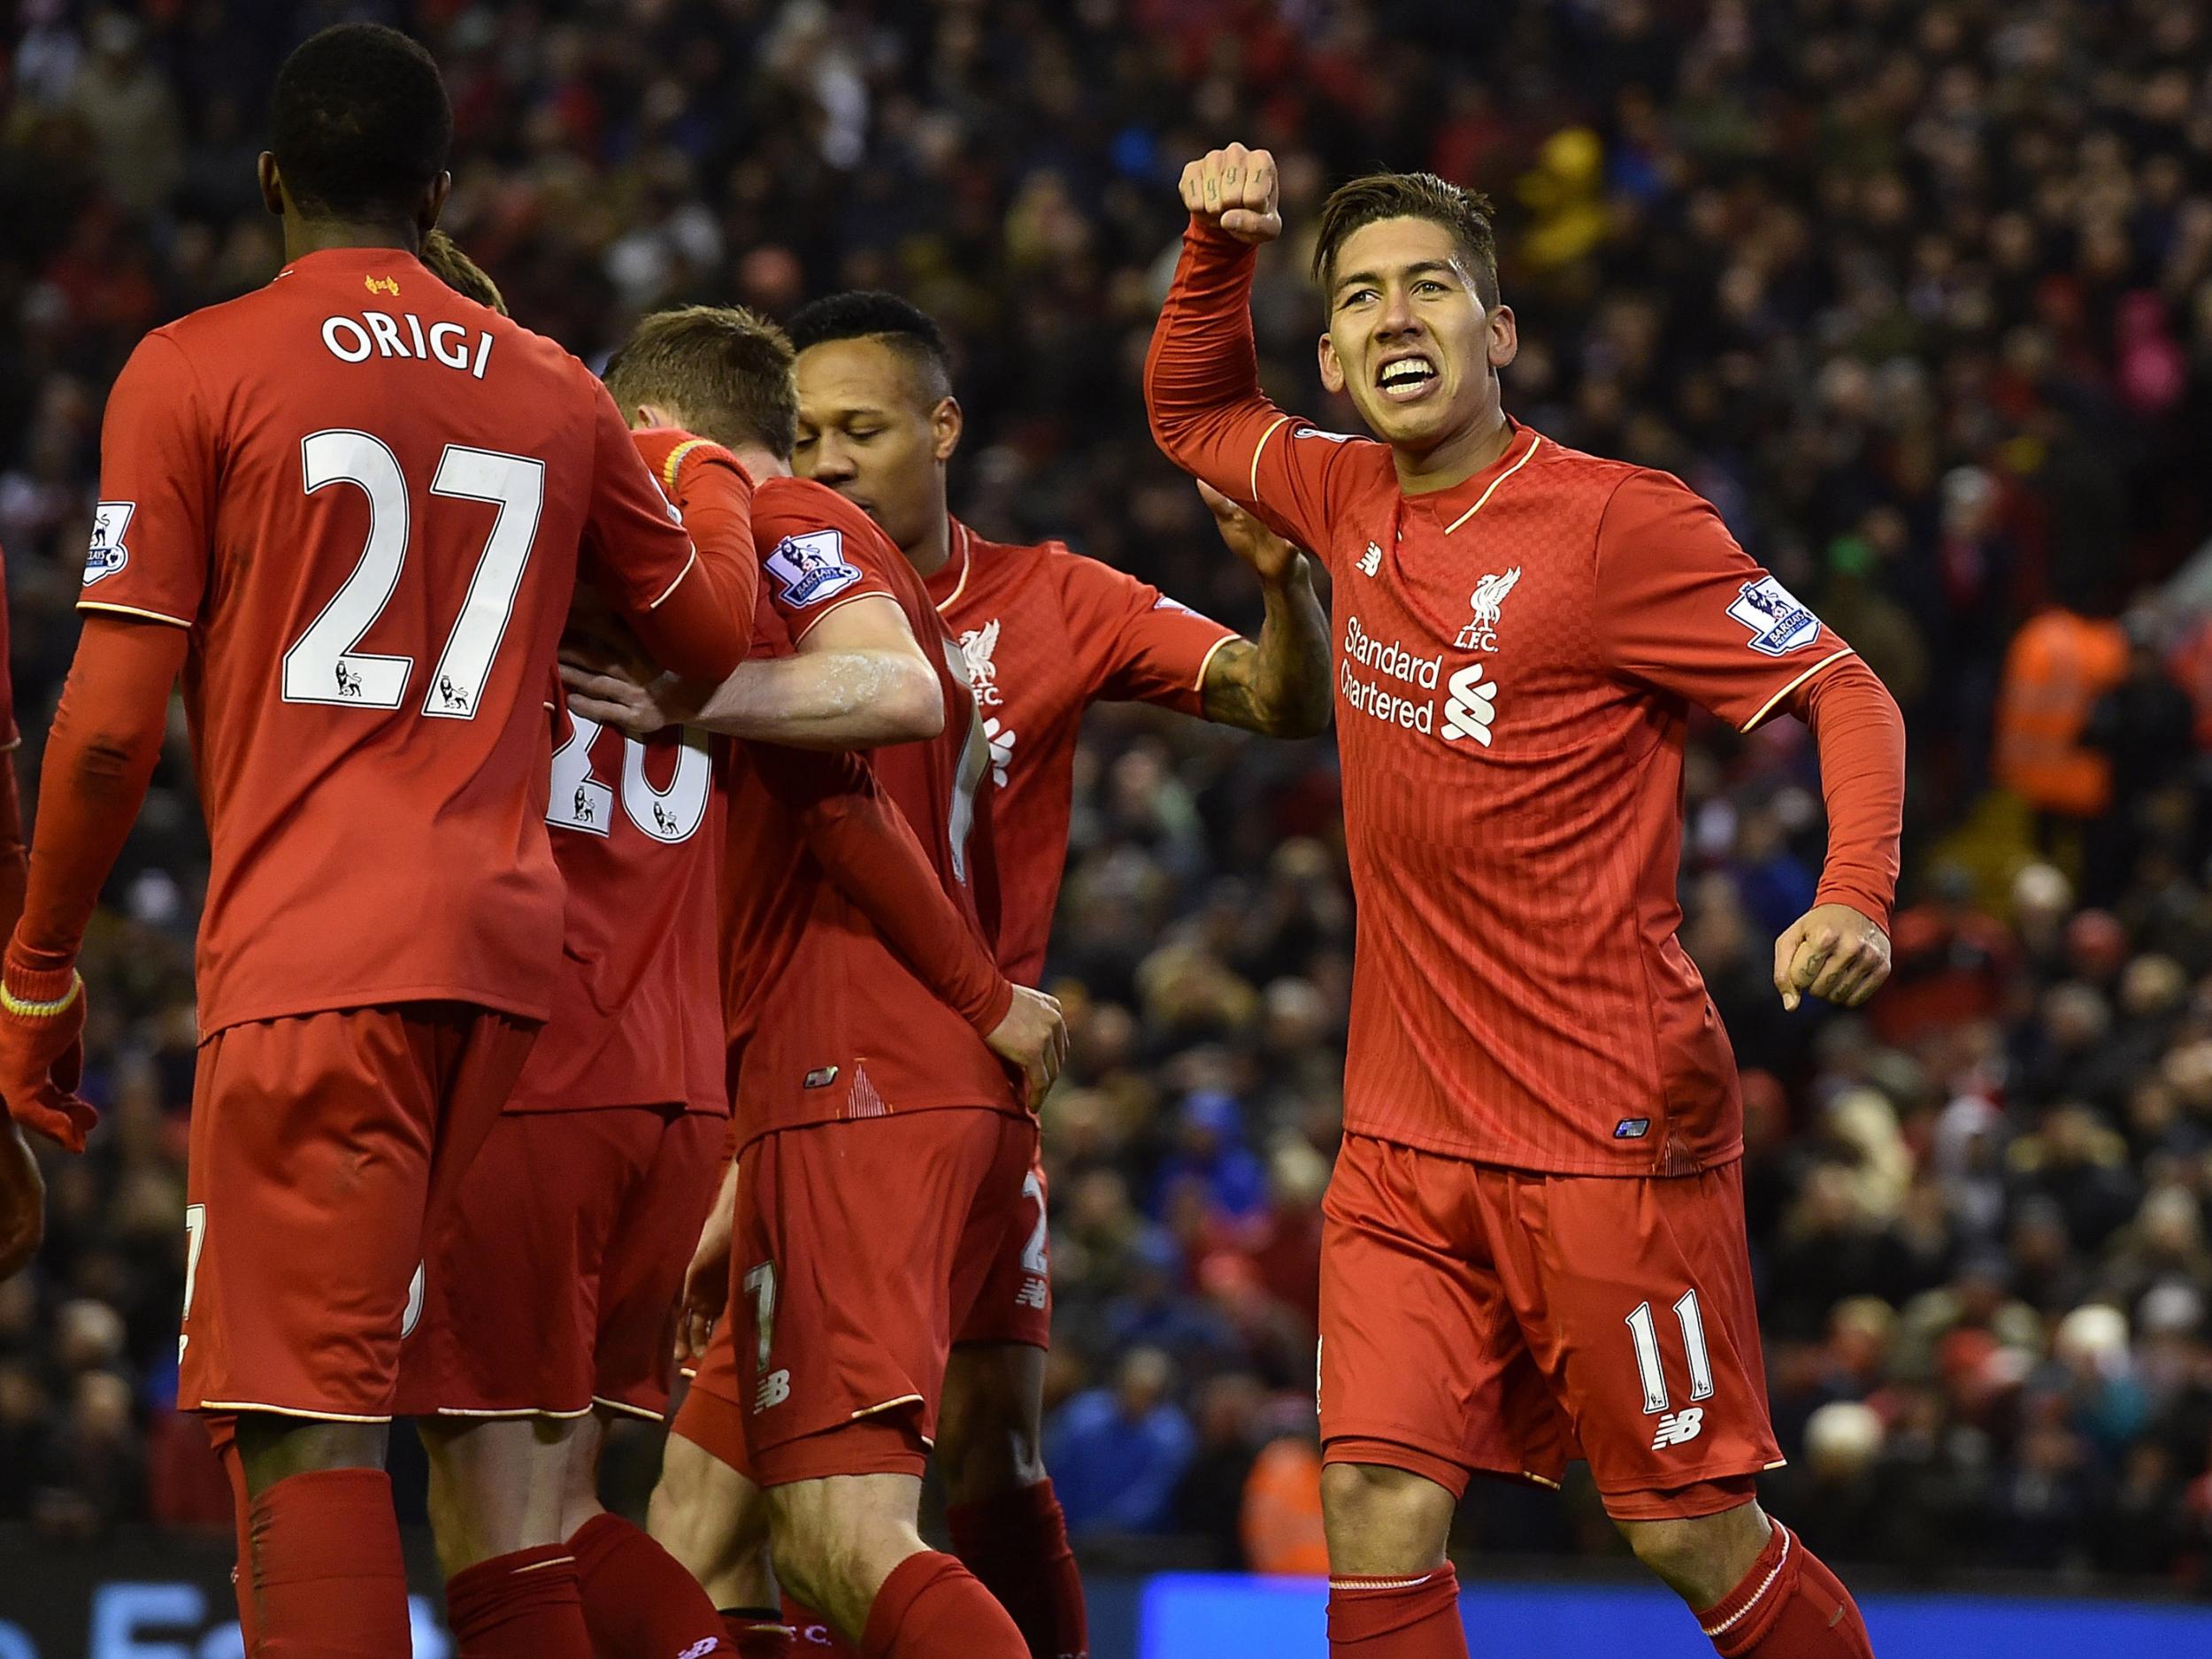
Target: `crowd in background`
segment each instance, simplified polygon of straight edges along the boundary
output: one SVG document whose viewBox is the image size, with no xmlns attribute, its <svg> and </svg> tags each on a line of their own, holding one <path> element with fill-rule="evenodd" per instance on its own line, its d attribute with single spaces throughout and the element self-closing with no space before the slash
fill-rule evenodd
<svg viewBox="0 0 2212 1659">
<path fill-rule="evenodd" d="M 935 312 L 954 341 L 969 432 L 954 472 L 956 510 L 994 536 L 1058 536 L 1232 622 L 1256 624 L 1255 593 L 1145 434 L 1135 377 L 1180 230 L 1172 183 L 1184 161 L 1233 136 L 1277 151 L 1289 229 L 1255 293 L 1265 375 L 1278 398 L 1341 429 L 1355 419 L 1316 385 L 1304 243 L 1329 184 L 1374 164 L 1428 167 L 1493 195 L 1522 343 L 1507 406 L 1559 442 L 1674 470 L 1880 672 L 1908 713 L 1913 769 L 1894 981 L 1861 1017 L 1779 1009 L 1770 942 L 1809 902 L 1823 843 L 1816 762 L 1798 726 L 1696 732 L 1686 806 L 1685 931 L 1746 1068 L 1750 1225 L 1778 1429 L 1791 1460 L 1770 1494 L 1825 1557 L 1932 1575 L 1974 1566 L 2212 1586 L 2212 840 L 2201 743 L 2212 735 L 2212 578 L 2193 561 L 2212 530 L 2212 31 L 2200 8 L 2149 0 L 641 0 L 582 4 L 160 0 L 124 12 L 25 0 L 0 73 L 0 495 L 27 788 L 69 654 L 106 384 L 146 327 L 265 281 L 281 257 L 251 179 L 269 76 L 290 43 L 343 14 L 413 27 L 445 65 L 458 119 L 450 230 L 501 282 L 517 316 L 595 362 L 641 312 L 671 301 L 738 299 L 776 315 L 836 287 L 892 287 Z M 1079 1534 L 1185 1534 L 1220 1560 L 1293 1570 L 1314 1564 L 1312 1363 L 1318 1199 L 1334 1148 L 1353 926 L 1330 741 L 1271 746 L 1142 711 L 1106 710 L 1090 726 L 1049 980 L 1071 1007 L 1072 1066 L 1045 1107 L 1057 1313 L 1048 1455 Z M 193 1429 L 173 1417 L 184 1133 L 195 1047 L 189 956 L 204 850 L 181 742 L 173 745 L 88 946 L 90 1091 L 107 1116 L 86 1157 L 50 1160 L 51 1234 L 38 1265 L 0 1288 L 0 1517 L 66 1533 L 221 1515 Z M 1478 1482 L 1461 1541 L 1481 1551 L 1614 1548 L 1586 1488 L 1560 1499 Z"/>
</svg>

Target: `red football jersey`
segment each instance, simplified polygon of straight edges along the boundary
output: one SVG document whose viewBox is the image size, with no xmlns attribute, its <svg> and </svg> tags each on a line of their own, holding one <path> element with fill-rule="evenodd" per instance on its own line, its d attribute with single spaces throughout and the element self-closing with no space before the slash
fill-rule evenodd
<svg viewBox="0 0 2212 1659">
<path fill-rule="evenodd" d="M 567 896 L 563 957 L 550 1017 L 509 1102 L 518 1112 L 680 1103 L 696 1111 L 728 1112 L 718 959 L 717 893 L 726 815 L 724 738 L 673 727 L 640 741 L 565 710 L 555 752 L 547 819 Z M 702 560 L 725 575 L 725 586 L 750 615 L 760 571 L 749 526 L 750 480 L 726 449 L 677 430 L 650 429 L 632 434 L 637 449 L 681 515 Z"/>
<path fill-rule="evenodd" d="M 102 490 L 81 604 L 189 628 L 185 695 L 212 850 L 196 976 L 202 1027 L 370 1003 L 448 998 L 542 1018 L 561 952 L 562 892 L 543 822 L 551 740 L 543 702 L 583 543 L 611 599 L 649 611 L 682 581 L 694 557 L 603 387 L 559 346 L 457 296 L 403 251 L 349 248 L 306 255 L 258 291 L 156 330 L 139 345 L 111 390 L 104 428 Z"/>
<path fill-rule="evenodd" d="M 958 1012 L 942 1003 L 804 853 L 787 813 L 759 779 L 755 760 L 733 795 L 724 897 L 731 963 L 725 981 L 731 1041 L 742 1047 L 736 1097 L 740 1140 L 803 1124 L 945 1107 L 1025 1110 L 1022 1089 Z M 979 795 L 987 785 L 988 749 L 967 683 L 966 662 L 939 621 L 918 576 L 865 514 L 839 495 L 804 480 L 763 480 L 753 497 L 753 534 L 763 556 L 764 596 L 795 646 L 828 610 L 864 595 L 888 595 L 899 603 L 926 653 L 934 653 L 948 718 L 939 738 L 871 751 L 874 778 L 911 825 L 946 886 L 979 932 L 974 894 L 991 881 L 989 828 Z"/>
<path fill-rule="evenodd" d="M 951 557 L 928 581 L 929 594 L 964 653 L 991 753 L 995 787 L 991 810 L 1000 905 L 995 946 L 1002 970 L 1017 983 L 1036 985 L 1041 976 L 1067 851 L 1075 754 L 1084 710 L 1094 701 L 1140 701 L 1199 714 L 1205 672 L 1216 650 L 1238 635 L 1118 569 L 1072 553 L 1060 541 L 1020 547 L 988 541 L 956 519 L 951 526 Z"/>
<path fill-rule="evenodd" d="M 1250 251 L 1194 233 L 1152 352 L 1154 421 L 1175 458 L 1315 552 L 1333 572 L 1338 726 L 1349 859 L 1360 910 L 1346 1087 L 1346 1127 L 1411 1146 L 1543 1172 L 1672 1174 L 1718 1164 L 1740 1152 L 1740 1112 L 1732 1052 L 1698 972 L 1678 943 L 1678 868 L 1685 729 L 1694 703 L 1748 729 L 1849 649 L 1740 548 L 1709 505 L 1671 476 L 1567 449 L 1521 426 L 1496 463 L 1453 489 L 1407 497 L 1384 444 L 1318 431 L 1274 408 L 1257 392 L 1243 310 Z"/>
</svg>

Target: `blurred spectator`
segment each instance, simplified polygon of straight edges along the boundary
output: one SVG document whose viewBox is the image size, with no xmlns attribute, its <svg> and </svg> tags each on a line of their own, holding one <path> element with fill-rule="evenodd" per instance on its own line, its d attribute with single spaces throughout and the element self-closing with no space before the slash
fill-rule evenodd
<svg viewBox="0 0 2212 1659">
<path fill-rule="evenodd" d="M 1174 1367 L 1167 1354 L 1156 1348 L 1136 1347 L 1122 1356 L 1113 1386 L 1079 1394 L 1062 1407 L 1048 1428 L 1046 1454 L 1071 1534 L 1102 1529 L 1139 1533 L 1166 1531 L 1172 1517 L 1175 1489 L 1196 1451 L 1195 1435 L 1187 1417 L 1171 1396 Z"/>
</svg>

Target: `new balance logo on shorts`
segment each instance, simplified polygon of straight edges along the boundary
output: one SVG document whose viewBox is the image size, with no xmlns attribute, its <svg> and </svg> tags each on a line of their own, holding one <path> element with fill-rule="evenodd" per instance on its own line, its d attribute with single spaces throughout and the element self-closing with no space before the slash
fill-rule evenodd
<svg viewBox="0 0 2212 1659">
<path fill-rule="evenodd" d="M 788 1369 L 779 1369 L 762 1375 L 757 1384 L 753 1409 L 757 1412 L 764 1411 L 787 1401 L 791 1394 L 791 1379 Z"/>
<path fill-rule="evenodd" d="M 1661 1417 L 1652 1446 L 1655 1451 L 1686 1443 L 1699 1436 L 1702 1428 L 1702 1408 L 1694 1406 Z"/>
<path fill-rule="evenodd" d="M 676 1659 L 704 1659 L 706 1655 L 724 1647 L 724 1641 L 718 1638 L 707 1638 L 689 1646 Z"/>
</svg>

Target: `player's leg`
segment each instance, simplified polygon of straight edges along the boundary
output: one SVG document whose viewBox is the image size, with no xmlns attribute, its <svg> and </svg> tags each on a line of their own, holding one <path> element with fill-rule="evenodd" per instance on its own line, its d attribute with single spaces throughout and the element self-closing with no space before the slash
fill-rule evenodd
<svg viewBox="0 0 2212 1659">
<path fill-rule="evenodd" d="M 1021 1630 L 1034 1659 L 1078 1659 L 1088 1650 L 1087 1622 L 1079 1569 L 1067 1539 L 1064 1517 L 1041 1459 L 1041 1420 L 1050 1315 L 1047 1190 L 1042 1168 L 1034 1168 L 1023 1184 L 1021 1206 L 996 1251 L 948 1363 L 933 1455 L 949 1500 L 945 1519 L 955 1553 L 999 1600 Z"/>
<path fill-rule="evenodd" d="M 360 1010 L 255 1023 L 215 1033 L 202 1047 L 191 1129 L 187 1220 L 188 1246 L 179 1401 L 185 1408 L 232 1416 L 250 1551 L 240 1572 L 242 1617 L 270 1659 L 403 1652 L 410 1637 L 405 1579 L 383 1453 L 411 1283 L 416 1271 L 441 1130 L 437 1032 L 395 1010 Z"/>
<path fill-rule="evenodd" d="M 1452 1516 L 1472 1468 L 1555 1479 L 1564 1451 L 1548 1434 L 1527 1443 L 1515 1385 L 1518 1336 L 1469 1204 L 1471 1166 L 1366 1136 L 1347 1136 L 1324 1204 L 1318 1396 L 1325 1459 L 1322 1497 L 1330 1556 L 1329 1632 L 1332 1654 L 1364 1659 L 1464 1659 L 1455 1575 L 1445 1555 Z"/>
<path fill-rule="evenodd" d="M 650 1128 L 651 1156 L 630 1184 L 598 1272 L 593 1417 L 581 1422 L 569 1442 L 561 1530 L 577 1563 L 588 1628 L 599 1659 L 693 1659 L 735 1648 L 713 1603 L 698 1580 L 645 1532 L 603 1509 L 597 1496 L 598 1460 L 608 1426 L 618 1417 L 659 1423 L 665 1416 L 672 1379 L 673 1318 L 687 1263 L 719 1181 L 723 1118 L 628 1108 L 623 1115 Z"/>
<path fill-rule="evenodd" d="M 628 1171 L 644 1161 L 616 1113 L 507 1114 L 500 1110 L 513 1079 L 494 1068 L 495 1028 L 487 1027 L 456 1057 L 447 1087 L 457 1118 L 488 1111 L 492 1125 L 462 1184 L 452 1189 L 427 1253 L 423 1315 L 405 1347 L 398 1402 L 415 1420 L 430 1462 L 430 1515 L 446 1583 L 447 1614 L 462 1659 L 589 1658 L 577 1566 L 562 1527 L 569 1443 L 590 1411 L 592 1336 L 598 1265 Z"/>
<path fill-rule="evenodd" d="M 983 1110 L 939 1110 L 787 1131 L 755 1141 L 740 1162 L 733 1274 L 747 1294 L 733 1317 L 736 1354 L 751 1362 L 743 1428 L 753 1470 L 768 1494 L 776 1574 L 872 1659 L 1024 1659 L 1028 1647 L 1003 1609 L 956 1558 L 927 1549 L 918 1532 L 920 1485 L 956 1318 L 967 1314 L 1019 1197 L 1035 1142 L 1033 1124 Z"/>
<path fill-rule="evenodd" d="M 649 1504 L 648 1531 L 652 1540 L 703 1587 L 720 1617 L 725 1632 L 742 1659 L 778 1659 L 795 1651 L 794 1632 L 780 1613 L 780 1591 L 770 1563 L 767 1498 L 747 1473 L 740 1409 L 704 1392 L 695 1384 L 670 1429 L 661 1473 Z"/>
<path fill-rule="evenodd" d="M 1534 1358 L 1575 1429 L 1608 1511 L 1640 1559 L 1686 1601 L 1727 1659 L 1871 1659 L 1864 1625 L 1847 1591 L 1786 1527 L 1770 1523 L 1753 1499 L 1756 1474 L 1781 1461 L 1770 1430 L 1744 1229 L 1740 1164 L 1667 1179 L 1546 1178 L 1486 1169 L 1480 1177 L 1484 1209 L 1499 1264 Z"/>
</svg>

